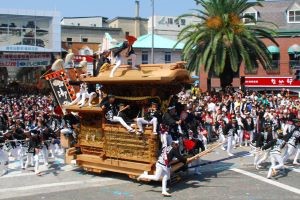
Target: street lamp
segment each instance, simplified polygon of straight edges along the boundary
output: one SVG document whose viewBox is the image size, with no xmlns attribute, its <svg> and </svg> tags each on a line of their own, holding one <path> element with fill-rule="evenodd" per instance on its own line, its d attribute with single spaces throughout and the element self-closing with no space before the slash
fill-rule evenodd
<svg viewBox="0 0 300 200">
<path fill-rule="evenodd" d="M 150 0 L 152 1 L 152 32 L 151 30 L 152 34 L 152 43 L 151 52 L 151 56 L 152 64 L 154 64 L 154 0 Z"/>
</svg>

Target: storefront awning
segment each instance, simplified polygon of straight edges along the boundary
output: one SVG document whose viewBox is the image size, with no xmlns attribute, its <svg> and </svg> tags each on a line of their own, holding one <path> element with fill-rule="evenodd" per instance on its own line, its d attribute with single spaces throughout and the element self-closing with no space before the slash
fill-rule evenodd
<svg viewBox="0 0 300 200">
<path fill-rule="evenodd" d="M 279 54 L 280 53 L 280 49 L 276 46 L 272 45 L 273 46 L 269 46 L 267 47 L 269 52 L 273 54 Z"/>
<path fill-rule="evenodd" d="M 300 53 L 300 45 L 296 44 L 293 44 L 293 45 L 289 47 L 288 52 L 289 54 Z"/>
</svg>

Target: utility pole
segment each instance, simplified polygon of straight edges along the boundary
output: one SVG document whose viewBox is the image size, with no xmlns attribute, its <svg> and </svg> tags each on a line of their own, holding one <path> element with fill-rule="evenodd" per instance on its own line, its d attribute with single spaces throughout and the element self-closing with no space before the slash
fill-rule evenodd
<svg viewBox="0 0 300 200">
<path fill-rule="evenodd" d="M 152 1 L 152 32 L 151 30 L 152 34 L 152 43 L 151 52 L 151 56 L 152 64 L 154 64 L 154 0 L 150 0 Z"/>
</svg>

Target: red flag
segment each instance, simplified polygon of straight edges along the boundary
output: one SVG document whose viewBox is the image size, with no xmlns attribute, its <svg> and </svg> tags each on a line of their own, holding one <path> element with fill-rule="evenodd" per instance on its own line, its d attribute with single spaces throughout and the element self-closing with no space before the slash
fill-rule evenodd
<svg viewBox="0 0 300 200">
<path fill-rule="evenodd" d="M 133 36 L 128 35 L 127 37 L 126 35 L 126 40 L 127 40 L 129 45 L 133 45 L 134 43 L 137 39 Z"/>
</svg>

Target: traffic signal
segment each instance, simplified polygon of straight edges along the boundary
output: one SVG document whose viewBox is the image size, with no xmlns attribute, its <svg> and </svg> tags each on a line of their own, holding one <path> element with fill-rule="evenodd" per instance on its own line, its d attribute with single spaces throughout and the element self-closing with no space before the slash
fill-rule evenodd
<svg viewBox="0 0 300 200">
<path fill-rule="evenodd" d="M 296 67 L 298 68 L 294 68 L 294 77 L 293 75 L 294 80 L 300 80 L 300 67 Z"/>
</svg>

